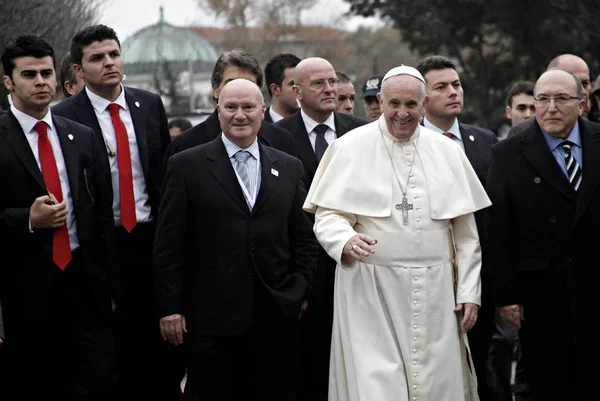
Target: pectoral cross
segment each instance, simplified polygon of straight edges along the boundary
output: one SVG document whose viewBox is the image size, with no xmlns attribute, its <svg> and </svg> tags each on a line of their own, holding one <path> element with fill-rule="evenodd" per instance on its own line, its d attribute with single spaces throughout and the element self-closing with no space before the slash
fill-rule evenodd
<svg viewBox="0 0 600 401">
<path fill-rule="evenodd" d="M 402 197 L 402 203 L 394 205 L 397 210 L 402 210 L 402 214 L 403 224 L 406 225 L 408 224 L 408 212 L 409 210 L 413 210 L 413 204 L 408 203 L 406 197 Z"/>
</svg>

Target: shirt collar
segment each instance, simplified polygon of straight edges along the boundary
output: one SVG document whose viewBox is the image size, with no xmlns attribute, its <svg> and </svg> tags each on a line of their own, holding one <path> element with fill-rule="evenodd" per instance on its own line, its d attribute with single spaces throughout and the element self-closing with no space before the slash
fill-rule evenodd
<svg viewBox="0 0 600 401">
<path fill-rule="evenodd" d="M 314 129 L 318 125 L 322 123 L 317 122 L 310 117 L 301 109 L 300 111 L 307 133 L 310 134 Z M 329 126 L 327 127 L 336 133 L 335 126 L 334 112 L 332 112 L 326 120 L 322 124 Z"/>
<path fill-rule="evenodd" d="M 429 120 L 425 117 L 423 121 L 423 125 L 427 128 L 431 129 L 435 132 L 442 134 L 446 132 L 449 132 L 457 139 L 462 141 L 462 139 L 459 126 L 458 119 L 455 119 L 453 124 L 449 130 L 445 131 L 432 124 Z"/>
<path fill-rule="evenodd" d="M 48 112 L 46 114 L 41 120 L 37 120 L 37 119 L 19 110 L 13 105 L 11 105 L 11 111 L 19 123 L 24 133 L 27 134 L 31 132 L 34 128 L 35 124 L 39 121 L 44 121 L 48 127 L 53 128 L 52 119 L 50 108 L 48 108 Z"/>
<path fill-rule="evenodd" d="M 284 118 L 283 117 L 275 111 L 272 107 L 269 107 L 269 113 L 273 122 L 276 122 Z"/>
<path fill-rule="evenodd" d="M 578 121 L 576 123 L 571 131 L 569 135 L 566 139 L 559 138 L 551 135 L 542 129 L 541 130 L 543 134 L 547 144 L 553 152 L 563 141 L 567 140 L 571 142 L 580 148 L 581 148 L 581 139 Z"/>
<path fill-rule="evenodd" d="M 95 111 L 99 114 L 103 113 L 108 107 L 110 103 L 115 103 L 125 110 L 129 110 L 125 98 L 125 92 L 124 88 L 121 84 L 121 92 L 119 96 L 112 102 L 95 94 L 86 87 L 85 86 L 85 90 Z"/>
<path fill-rule="evenodd" d="M 257 139 L 255 138 L 254 142 L 250 146 L 246 148 L 242 148 L 228 139 L 222 132 L 221 137 L 226 149 L 229 158 L 232 158 L 237 152 L 242 151 L 246 151 L 250 153 L 256 160 L 259 160 L 259 153 L 260 153 Z"/>
</svg>

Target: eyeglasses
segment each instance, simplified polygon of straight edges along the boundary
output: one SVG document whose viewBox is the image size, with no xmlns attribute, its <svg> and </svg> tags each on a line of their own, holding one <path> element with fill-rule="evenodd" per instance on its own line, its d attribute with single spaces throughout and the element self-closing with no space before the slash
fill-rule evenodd
<svg viewBox="0 0 600 401">
<path fill-rule="evenodd" d="M 581 98 L 577 96 L 572 96 L 565 94 L 558 94 L 560 95 L 553 96 L 541 95 L 534 97 L 534 100 L 538 105 L 543 106 L 549 105 L 551 100 L 554 100 L 555 104 L 562 105 L 567 104 L 571 100 L 575 99 L 580 100 Z"/>
<path fill-rule="evenodd" d="M 323 79 L 316 80 L 311 82 L 307 85 L 300 84 L 296 84 L 296 85 L 301 86 L 309 86 L 315 90 L 319 90 L 324 89 L 327 84 L 329 84 L 329 86 L 333 88 L 337 88 L 341 86 L 341 81 L 338 79 L 332 78 L 327 80 Z"/>
</svg>

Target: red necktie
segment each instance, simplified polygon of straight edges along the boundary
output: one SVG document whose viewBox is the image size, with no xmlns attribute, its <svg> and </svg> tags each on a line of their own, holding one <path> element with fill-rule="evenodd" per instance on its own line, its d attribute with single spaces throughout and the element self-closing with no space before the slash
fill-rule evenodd
<svg viewBox="0 0 600 401">
<path fill-rule="evenodd" d="M 52 193 L 59 203 L 63 201 L 63 197 L 58 170 L 51 143 L 48 137 L 46 123 L 42 121 L 38 121 L 34 127 L 38 134 L 38 149 L 42 173 L 47 190 Z M 68 231 L 66 222 L 54 230 L 53 239 L 53 261 L 59 268 L 64 270 L 72 258 Z"/>
<path fill-rule="evenodd" d="M 122 226 L 130 233 L 136 224 L 136 213 L 133 187 L 132 168 L 130 150 L 128 136 L 126 128 L 119 115 L 120 105 L 111 102 L 109 109 L 115 131 L 117 146 L 117 156 L 119 177 L 120 199 L 120 218 Z"/>
<path fill-rule="evenodd" d="M 449 132 L 445 132 L 444 134 L 443 132 L 443 135 L 451 139 L 453 139 L 453 134 Z"/>
</svg>

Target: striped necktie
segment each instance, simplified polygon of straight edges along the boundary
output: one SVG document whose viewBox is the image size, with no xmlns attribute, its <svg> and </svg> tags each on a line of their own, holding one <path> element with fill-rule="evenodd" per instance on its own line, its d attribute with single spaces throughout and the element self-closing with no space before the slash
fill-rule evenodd
<svg viewBox="0 0 600 401">
<path fill-rule="evenodd" d="M 254 196 L 253 195 L 253 188 L 251 188 L 251 183 L 249 178 L 248 171 L 247 161 L 251 154 L 246 151 L 239 151 L 233 155 L 236 160 L 235 168 L 240 178 L 247 190 L 250 197 Z"/>
<path fill-rule="evenodd" d="M 564 150 L 565 156 L 564 154 L 567 171 L 567 176 L 575 191 L 577 191 L 581 183 L 582 179 L 582 171 L 581 167 L 575 158 L 571 150 L 571 146 L 575 144 L 569 141 L 564 141 L 560 144 Z"/>
</svg>

